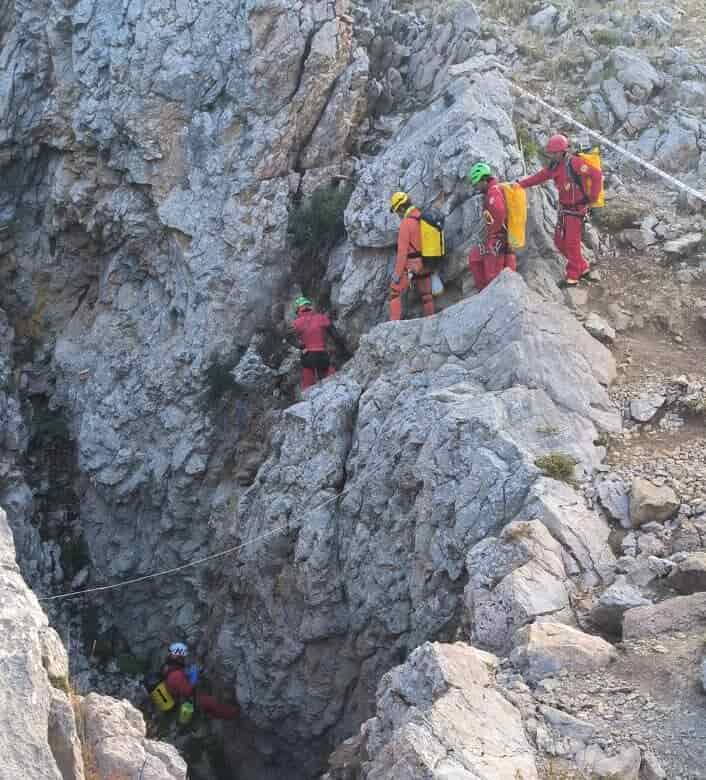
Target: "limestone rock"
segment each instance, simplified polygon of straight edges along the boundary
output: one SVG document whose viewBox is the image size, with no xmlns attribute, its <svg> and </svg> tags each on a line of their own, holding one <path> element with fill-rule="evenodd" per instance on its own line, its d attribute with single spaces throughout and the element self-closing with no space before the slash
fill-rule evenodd
<svg viewBox="0 0 706 780">
<path fill-rule="evenodd" d="M 497 659 L 463 644 L 445 645 L 427 643 L 414 651 L 404 665 L 385 675 L 378 686 L 376 716 L 363 727 L 367 737 L 366 749 L 370 760 L 364 765 L 364 776 L 370 780 L 401 780 L 412 777 L 444 778 L 457 777 L 474 777 L 480 780 L 514 780 L 519 776 L 532 780 L 538 777 L 533 752 L 525 735 L 520 714 L 493 686 L 493 669 Z"/>
<path fill-rule="evenodd" d="M 0 622 L 4 626 L 0 636 L 0 677 L 2 681 L 2 709 L 0 713 L 0 738 L 2 742 L 3 772 L 8 778 L 34 777 L 38 780 L 62 780 L 64 770 L 75 770 L 77 780 L 83 779 L 80 747 L 77 743 L 75 724 L 70 723 L 70 706 L 65 694 L 54 690 L 47 671 L 43 665 L 43 636 L 48 630 L 48 622 L 35 597 L 21 578 L 15 559 L 14 544 L 4 511 L 0 509 Z M 66 661 L 64 657 L 49 664 L 52 671 L 65 668 Z M 53 655 L 55 660 L 59 649 Z"/>
<path fill-rule="evenodd" d="M 706 623 L 706 593 L 698 593 L 693 595 L 671 598 L 654 605 L 638 607 L 627 610 L 623 617 L 623 639 L 640 639 L 657 636 L 661 634 L 677 631 L 703 630 Z"/>
<path fill-rule="evenodd" d="M 618 478 L 609 478 L 597 484 L 597 491 L 601 504 L 611 518 L 619 521 L 623 528 L 631 528 L 629 511 L 630 503 L 628 488 L 624 481 Z"/>
<path fill-rule="evenodd" d="M 654 395 L 635 399 L 630 402 L 630 414 L 633 419 L 638 422 L 645 423 L 653 419 L 656 414 L 663 406 L 666 400 L 665 396 L 659 395 Z"/>
<path fill-rule="evenodd" d="M 639 100 L 649 97 L 655 89 L 663 85 L 663 77 L 648 61 L 633 49 L 622 47 L 616 47 L 611 52 L 611 59 L 616 71 L 616 79 Z"/>
<path fill-rule="evenodd" d="M 638 780 L 642 758 L 640 749 L 634 745 L 628 745 L 611 755 L 607 754 L 597 745 L 591 745 L 577 757 L 577 764 L 584 772 L 589 772 L 591 777 L 602 780 Z"/>
<path fill-rule="evenodd" d="M 619 635 L 622 627 L 622 618 L 625 611 L 634 607 L 650 605 L 650 601 L 642 596 L 639 590 L 630 584 L 623 578 L 619 578 L 601 594 L 596 605 L 591 609 L 590 618 L 595 625 L 613 635 Z"/>
<path fill-rule="evenodd" d="M 548 5 L 532 15 L 528 18 L 527 23 L 529 29 L 542 34 L 547 35 L 554 31 L 559 13 L 558 9 L 552 5 Z"/>
<path fill-rule="evenodd" d="M 558 619 L 573 621 L 567 594 L 572 587 L 566 566 L 578 577 L 597 578 L 606 552 L 607 526 L 590 518 L 584 503 L 572 490 L 542 481 L 543 491 L 531 489 L 542 478 L 534 462 L 540 454 L 563 451 L 588 471 L 597 465 L 596 426 L 619 430 L 620 420 L 601 383 L 612 381 L 614 358 L 560 307 L 544 302 L 515 274 L 503 273 L 488 290 L 429 319 L 384 323 L 366 334 L 346 370 L 308 392 L 304 400 L 282 412 L 272 431 L 272 452 L 240 499 L 231 537 L 223 536 L 222 547 L 282 529 L 265 540 L 244 548 L 222 584 L 212 616 L 211 662 L 224 679 L 237 679 L 237 700 L 253 722 L 265 724 L 279 719 L 277 754 L 307 762 L 315 751 L 300 752 L 324 731 L 354 732 L 356 714 L 375 682 L 396 663 L 402 648 L 412 649 L 464 616 L 463 582 L 474 580 L 468 553 L 488 536 L 497 540 L 498 559 L 513 551 L 501 588 L 516 595 L 517 625 L 548 601 L 562 612 Z M 527 542 L 503 537 L 503 528 L 517 516 L 531 515 L 538 519 L 518 522 L 538 529 Z M 260 603 L 256 623 L 237 603 Z M 547 595 L 535 586 L 532 573 L 555 586 Z M 492 573 L 490 582 L 475 583 L 492 600 Z M 317 663 L 317 686 L 310 686 L 311 663 Z"/>
<path fill-rule="evenodd" d="M 670 573 L 668 579 L 670 585 L 683 594 L 692 594 L 698 592 L 706 591 L 706 553 L 702 552 L 688 554 L 683 560 L 680 560 Z"/>
<path fill-rule="evenodd" d="M 512 663 L 522 670 L 527 680 L 535 683 L 547 677 L 555 675 L 564 670 L 578 674 L 584 674 L 596 671 L 610 664 L 617 656 L 617 652 L 610 644 L 598 637 L 591 636 L 569 626 L 548 622 L 541 622 L 527 626 L 519 631 L 516 641 L 516 647 L 511 656 Z"/>
<path fill-rule="evenodd" d="M 126 701 L 120 701 L 92 693 L 82 699 L 80 704 L 87 748 L 101 777 L 121 776 L 130 777 L 143 775 L 156 780 L 186 780 L 187 767 L 175 748 L 170 745 L 147 739 L 145 724 L 141 713 Z"/>
<path fill-rule="evenodd" d="M 633 479 L 630 501 L 630 517 L 633 528 L 637 528 L 646 523 L 653 521 L 662 522 L 668 519 L 676 513 L 680 504 L 679 500 L 673 489 L 667 486 L 659 487 L 642 478 Z"/>
<path fill-rule="evenodd" d="M 586 319 L 584 326 L 589 333 L 600 341 L 609 344 L 615 342 L 615 329 L 595 312 L 591 312 Z"/>
<path fill-rule="evenodd" d="M 641 769 L 644 780 L 667 780 L 667 775 L 654 753 L 648 751 L 643 754 L 642 766 Z"/>
<path fill-rule="evenodd" d="M 689 233 L 679 238 L 666 242 L 663 246 L 663 251 L 668 255 L 675 257 L 688 257 L 694 252 L 704 239 L 702 233 Z"/>
<path fill-rule="evenodd" d="M 516 521 L 506 526 L 498 539 L 490 537 L 480 542 L 469 553 L 467 568 L 472 574 L 466 590 L 466 598 L 474 641 L 497 650 L 508 650 L 514 631 L 537 618 L 559 620 L 572 620 L 569 605 L 570 584 L 562 561 L 561 547 L 542 524 L 536 521 Z"/>
</svg>

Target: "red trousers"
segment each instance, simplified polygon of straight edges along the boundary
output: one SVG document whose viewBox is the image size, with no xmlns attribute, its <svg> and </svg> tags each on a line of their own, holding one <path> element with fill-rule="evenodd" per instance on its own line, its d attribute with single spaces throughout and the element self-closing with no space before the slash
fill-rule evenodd
<svg viewBox="0 0 706 780">
<path fill-rule="evenodd" d="M 558 251 L 567 259 L 566 270 L 566 279 L 577 280 L 588 270 L 589 266 L 583 258 L 581 248 L 581 243 L 583 220 L 583 215 L 575 215 L 560 212 L 555 231 L 554 241 Z"/>
<path fill-rule="evenodd" d="M 423 316 L 432 316 L 435 312 L 434 303 L 432 293 L 431 274 L 414 276 L 414 286 L 421 299 L 423 312 Z M 406 272 L 401 276 L 399 285 L 391 285 L 390 290 L 390 320 L 401 320 L 402 314 L 402 303 L 401 296 L 409 285 L 409 279 Z"/>
<path fill-rule="evenodd" d="M 474 285 L 478 291 L 484 289 L 505 267 L 516 272 L 516 257 L 513 253 L 495 255 L 486 250 L 486 254 L 481 254 L 481 247 L 473 247 L 468 257 L 469 269 L 474 281 Z"/>
<path fill-rule="evenodd" d="M 206 694 L 196 693 L 195 697 L 195 703 L 197 708 L 212 718 L 226 720 L 232 720 L 236 718 L 238 714 L 238 709 L 232 706 L 220 703 L 212 696 Z"/>
</svg>

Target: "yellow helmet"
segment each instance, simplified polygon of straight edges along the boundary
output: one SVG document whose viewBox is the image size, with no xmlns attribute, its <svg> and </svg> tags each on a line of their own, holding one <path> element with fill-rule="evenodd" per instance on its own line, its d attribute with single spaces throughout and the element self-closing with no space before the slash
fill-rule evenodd
<svg viewBox="0 0 706 780">
<path fill-rule="evenodd" d="M 390 199 L 390 211 L 395 212 L 402 207 L 410 204 L 410 199 L 408 194 L 404 192 L 398 191 L 393 194 Z"/>
</svg>

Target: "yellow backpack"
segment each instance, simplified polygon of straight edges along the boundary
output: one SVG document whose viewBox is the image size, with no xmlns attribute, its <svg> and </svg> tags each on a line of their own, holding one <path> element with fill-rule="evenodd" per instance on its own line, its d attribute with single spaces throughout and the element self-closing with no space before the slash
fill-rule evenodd
<svg viewBox="0 0 706 780">
<path fill-rule="evenodd" d="M 503 193 L 506 209 L 506 222 L 508 241 L 511 249 L 521 249 L 525 244 L 525 239 L 527 215 L 527 202 L 525 190 L 519 184 L 501 183 L 500 187 Z"/>
<path fill-rule="evenodd" d="M 585 161 L 588 165 L 602 173 L 600 152 L 598 147 L 594 147 L 590 150 L 577 152 L 576 156 Z M 586 178 L 584 182 L 569 163 L 569 170 L 572 176 L 583 192 L 585 197 L 588 199 L 587 193 L 590 192 L 591 185 L 590 178 Z M 603 177 L 601 174 L 601 182 L 599 192 L 593 200 L 589 200 L 588 205 L 592 208 L 602 208 L 605 204 L 605 199 L 603 183 Z"/>
<path fill-rule="evenodd" d="M 419 251 L 419 255 L 425 264 L 430 263 L 439 262 L 445 258 L 445 243 L 444 228 L 445 218 L 437 209 L 429 208 L 421 211 L 418 219 L 420 227 L 420 232 L 421 246 Z"/>
</svg>

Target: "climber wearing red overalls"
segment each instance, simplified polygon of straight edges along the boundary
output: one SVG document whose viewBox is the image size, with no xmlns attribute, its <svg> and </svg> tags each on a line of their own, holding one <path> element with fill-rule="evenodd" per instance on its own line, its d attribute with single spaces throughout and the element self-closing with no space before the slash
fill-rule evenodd
<svg viewBox="0 0 706 780">
<path fill-rule="evenodd" d="M 582 255 L 581 246 L 582 226 L 589 204 L 599 192 L 602 184 L 602 174 L 579 157 L 569 153 L 569 141 L 565 136 L 556 134 L 550 137 L 545 148 L 550 161 L 546 167 L 535 174 L 519 181 L 520 186 L 528 188 L 553 179 L 559 194 L 559 210 L 554 239 L 557 249 L 567 259 L 565 285 L 574 286 L 583 277 L 588 275 L 589 267 Z M 590 190 L 585 192 L 581 185 L 582 181 L 590 185 Z"/>
<path fill-rule="evenodd" d="M 474 280 L 475 287 L 480 291 L 486 286 L 506 267 L 516 272 L 516 255 L 511 252 L 508 242 L 505 198 L 497 180 L 493 177 L 489 164 L 480 161 L 472 167 L 468 174 L 467 179 L 478 191 L 483 193 L 483 216 L 485 224 L 485 237 L 482 245 L 473 247 L 468 258 L 469 268 Z"/>
<path fill-rule="evenodd" d="M 214 697 L 197 690 L 199 671 L 195 665 L 187 666 L 188 647 L 183 643 L 176 642 L 170 645 L 167 659 L 161 670 L 162 678 L 170 694 L 178 701 L 182 699 L 191 699 L 197 708 L 214 719 L 229 720 L 235 719 L 238 714 L 238 708 L 232 706 L 219 703 Z"/>
<path fill-rule="evenodd" d="M 343 346 L 343 340 L 334 327 L 330 319 L 325 315 L 314 311 L 312 302 L 304 296 L 299 296 L 294 303 L 296 317 L 292 324 L 293 328 L 302 351 L 301 363 L 302 367 L 301 378 L 301 389 L 305 390 L 313 385 L 318 381 L 335 373 L 335 366 L 332 365 L 326 342 L 327 335 L 331 337 L 337 346 Z"/>
<path fill-rule="evenodd" d="M 411 274 L 415 288 L 421 299 L 423 316 L 432 316 L 435 310 L 432 292 L 431 271 L 425 268 L 421 254 L 421 230 L 420 225 L 421 211 L 413 206 L 407 193 L 397 192 L 390 197 L 390 210 L 401 219 L 398 235 L 396 259 L 390 286 L 390 321 L 400 320 L 402 315 L 402 305 L 401 296 L 409 286 Z"/>
</svg>

